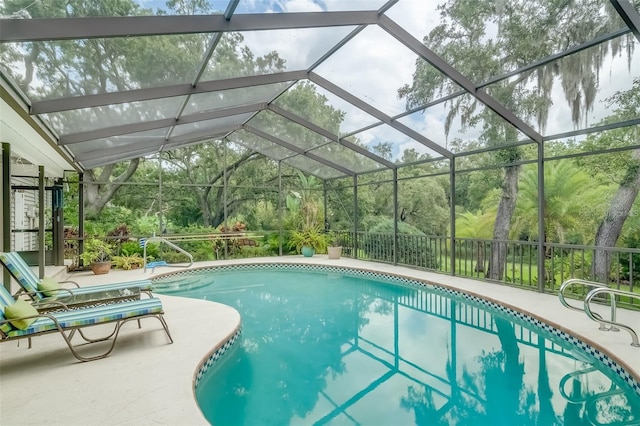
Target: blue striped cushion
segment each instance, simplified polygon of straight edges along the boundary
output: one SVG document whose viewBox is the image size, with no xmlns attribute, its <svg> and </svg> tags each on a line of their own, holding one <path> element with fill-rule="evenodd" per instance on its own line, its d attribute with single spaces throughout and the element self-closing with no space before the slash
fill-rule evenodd
<svg viewBox="0 0 640 426">
<path fill-rule="evenodd" d="M 4 308 L 13 304 L 15 300 L 0 281 L 0 321 L 3 321 L 5 319 L 4 312 Z M 0 330 L 6 333 L 12 330 L 13 328 L 10 323 L 2 323 L 0 326 Z"/>
<path fill-rule="evenodd" d="M 50 313 L 51 316 L 55 317 L 63 328 L 77 327 L 91 325 L 95 325 L 148 314 L 159 314 L 163 312 L 161 301 L 155 297 L 129 302 L 109 305 L 61 312 Z M 28 328 L 24 330 L 12 330 L 6 334 L 10 337 L 20 336 L 57 329 L 55 323 L 49 318 L 44 317 L 38 319 Z"/>
<path fill-rule="evenodd" d="M 20 255 L 16 252 L 4 252 L 0 254 L 0 260 L 19 283 L 24 290 L 30 293 L 34 293 L 38 291 L 37 284 L 38 286 L 39 279 L 35 273 L 31 269 Z M 39 298 L 41 297 L 37 296 L 35 297 Z"/>
<path fill-rule="evenodd" d="M 13 326 L 8 322 L 0 324 L 0 331 L 4 332 L 5 334 L 9 332 L 13 329 Z M 4 321 L 6 318 L 3 310 L 0 310 L 0 321 Z"/>
<path fill-rule="evenodd" d="M 4 284 L 0 283 L 0 310 L 3 310 L 5 306 L 13 305 L 12 304 L 16 302 L 15 301 L 15 300 L 8 290 L 4 287 Z"/>
<path fill-rule="evenodd" d="M 7 333 L 11 331 L 13 329 L 12 328 L 11 324 L 7 322 L 8 323 L 4 323 L 0 324 L 0 331 Z M 0 321 L 4 321 L 6 318 L 4 315 L 3 311 L 0 311 Z"/>
<path fill-rule="evenodd" d="M 38 293 L 38 284 L 40 280 L 17 252 L 5 252 L 0 254 L 0 260 L 7 268 L 16 279 L 24 290 L 30 293 L 35 293 L 36 300 L 41 301 L 46 298 L 40 293 Z M 116 290 L 133 287 L 140 287 L 141 290 L 152 290 L 152 281 L 145 279 L 128 282 L 120 283 L 114 283 L 78 288 L 69 288 L 70 292 L 74 294 L 86 294 L 111 290 Z M 56 293 L 60 296 L 69 295 L 68 291 L 61 291 Z"/>
</svg>

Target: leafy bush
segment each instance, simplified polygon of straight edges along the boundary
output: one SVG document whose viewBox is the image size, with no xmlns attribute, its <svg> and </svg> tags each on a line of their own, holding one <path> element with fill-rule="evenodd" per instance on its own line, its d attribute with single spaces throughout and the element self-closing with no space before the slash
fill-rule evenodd
<svg viewBox="0 0 640 426">
<path fill-rule="evenodd" d="M 144 263 L 142 257 L 137 253 L 131 255 L 121 256 L 113 256 L 113 263 L 116 268 L 120 268 L 125 270 L 129 270 L 138 268 L 142 267 Z"/>
<path fill-rule="evenodd" d="M 165 261 L 168 263 L 181 263 L 188 262 L 188 260 L 186 256 L 182 253 L 174 251 L 169 251 L 171 252 L 163 252 L 160 258 L 160 259 Z M 194 256 L 194 260 L 196 260 L 195 258 Z"/>
<path fill-rule="evenodd" d="M 120 246 L 120 254 L 126 256 L 130 256 L 136 254 L 143 255 L 143 249 L 137 241 L 124 241 Z M 148 248 L 147 252 L 149 250 L 149 246 Z"/>
<path fill-rule="evenodd" d="M 245 246 L 247 247 L 242 247 L 240 251 L 233 254 L 228 257 L 230 258 L 248 258 L 261 257 L 274 256 L 274 254 L 267 249 L 263 247 Z"/>
<path fill-rule="evenodd" d="M 152 216 L 143 215 L 135 218 L 135 220 L 131 223 L 134 234 L 138 235 L 149 236 L 158 231 L 160 227 L 159 221 L 158 217 L 154 215 Z M 169 226 L 169 223 L 164 226 Z"/>
<path fill-rule="evenodd" d="M 127 241 L 131 238 L 131 231 L 126 224 L 122 223 L 117 226 L 108 232 L 107 236 L 115 238 L 111 241 L 116 241 L 117 243 L 121 243 Z"/>
<path fill-rule="evenodd" d="M 327 243 L 325 234 L 317 227 L 311 226 L 312 227 L 307 227 L 301 230 L 295 230 L 291 233 L 289 241 L 289 248 L 295 248 L 296 252 L 300 252 L 303 247 L 312 247 L 316 253 L 322 253 L 326 252 Z"/>
<path fill-rule="evenodd" d="M 91 239 L 86 241 L 84 247 L 84 251 L 80 256 L 85 266 L 90 264 L 94 262 L 102 262 L 109 261 L 113 252 L 113 248 L 111 244 L 102 240 L 98 239 Z"/>
<path fill-rule="evenodd" d="M 113 224 L 124 224 L 133 223 L 137 216 L 130 210 L 124 207 L 119 207 L 107 206 L 101 212 L 99 218 L 86 219 L 85 224 L 85 234 L 92 236 L 102 236 L 106 235 L 113 230 L 114 226 Z"/>
<path fill-rule="evenodd" d="M 274 255 L 278 255 L 280 246 L 280 238 L 278 233 L 271 234 L 267 234 L 264 238 L 263 247 L 269 256 Z M 288 245 L 283 244 L 283 249 Z"/>
</svg>

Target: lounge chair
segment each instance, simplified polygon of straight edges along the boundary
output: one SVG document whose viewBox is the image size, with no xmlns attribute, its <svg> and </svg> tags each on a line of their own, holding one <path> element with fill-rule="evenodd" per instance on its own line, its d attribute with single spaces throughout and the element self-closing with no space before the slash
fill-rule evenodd
<svg viewBox="0 0 640 426">
<path fill-rule="evenodd" d="M 49 286 L 43 290 L 42 283 L 53 281 L 56 285 L 55 279 L 41 280 L 37 276 L 17 252 L 0 252 L 0 263 L 9 271 L 11 275 L 18 283 L 22 289 L 13 296 L 17 296 L 24 294 L 31 298 L 34 302 L 43 303 L 53 300 L 64 303 L 61 299 L 66 296 L 83 295 L 112 291 L 124 290 L 134 288 L 146 293 L 151 297 L 152 282 L 147 279 L 118 283 L 107 284 L 85 287 L 81 287 L 76 283 L 72 281 L 65 281 L 57 284 L 68 283 L 75 285 L 75 288 L 65 288 L 53 286 Z"/>
<path fill-rule="evenodd" d="M 75 357 L 81 361 L 92 361 L 106 357 L 112 352 L 122 325 L 131 320 L 139 320 L 146 317 L 155 317 L 160 321 L 171 343 L 174 343 L 163 315 L 163 308 L 160 300 L 154 297 L 103 306 L 97 306 L 80 309 L 45 313 L 38 313 L 33 306 L 20 298 L 17 302 L 0 282 L 0 342 L 12 341 L 27 338 L 31 348 L 31 338 L 44 334 L 59 332 Z M 73 345 L 71 341 L 76 331 L 88 344 L 112 339 L 111 345 L 101 354 L 87 357 L 80 355 L 77 351 L 77 345 Z M 94 339 L 88 337 L 83 333 L 84 328 L 110 323 L 115 323 L 114 329 L 106 336 Z"/>
</svg>

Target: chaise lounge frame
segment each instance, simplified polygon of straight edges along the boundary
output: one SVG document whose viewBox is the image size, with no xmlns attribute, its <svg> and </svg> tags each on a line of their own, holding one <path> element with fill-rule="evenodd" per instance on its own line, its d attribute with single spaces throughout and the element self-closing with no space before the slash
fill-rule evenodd
<svg viewBox="0 0 640 426">
<path fill-rule="evenodd" d="M 49 312 L 22 318 L 6 319 L 3 313 L 4 307 L 13 302 L 12 297 L 0 282 L 0 325 L 0 343 L 28 338 L 30 349 L 32 337 L 58 332 L 62 337 L 73 355 L 79 360 L 85 362 L 105 358 L 113 351 L 120 331 L 123 325 L 128 322 L 134 320 L 138 321 L 147 317 L 155 317 L 160 321 L 171 343 L 174 343 L 164 316 L 164 311 L 160 300 L 154 297 L 103 306 L 98 306 L 66 311 Z M 85 342 L 81 344 L 101 342 L 112 339 L 111 345 L 102 353 L 92 356 L 83 356 L 77 350 L 78 346 L 71 342 L 76 330 Z M 105 336 L 97 338 L 90 338 L 84 333 L 84 329 L 104 324 L 114 324 L 114 328 Z M 35 318 L 37 320 L 25 330 L 20 330 L 14 327 L 11 321 Z"/>
</svg>

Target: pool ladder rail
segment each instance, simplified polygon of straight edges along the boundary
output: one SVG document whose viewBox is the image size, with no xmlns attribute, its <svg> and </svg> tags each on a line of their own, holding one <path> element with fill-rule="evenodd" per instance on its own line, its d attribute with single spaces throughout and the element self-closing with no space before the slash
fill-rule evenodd
<svg viewBox="0 0 640 426">
<path fill-rule="evenodd" d="M 154 236 L 140 241 L 142 248 L 143 246 L 144 269 L 145 274 L 149 266 L 153 274 L 155 268 L 160 266 L 188 268 L 193 265 L 194 260 L 192 255 L 188 252 L 181 248 L 175 244 L 162 237 L 158 237 Z M 163 243 L 188 257 L 189 261 L 189 265 L 175 265 L 169 264 L 163 261 L 159 262 L 153 262 L 147 263 L 147 255 L 146 257 L 147 244 L 150 242 L 158 241 L 162 244 Z"/>
<path fill-rule="evenodd" d="M 631 336 L 632 341 L 631 345 L 635 347 L 640 347 L 638 335 L 630 326 L 621 323 L 616 320 L 617 307 L 616 304 L 616 296 L 623 296 L 633 298 L 640 300 L 640 294 L 629 292 L 622 290 L 610 288 L 605 284 L 589 281 L 582 279 L 573 278 L 565 281 L 561 286 L 558 295 L 561 303 L 568 308 L 580 312 L 585 312 L 588 318 L 599 323 L 599 330 L 616 332 L 622 329 L 628 332 Z M 570 287 L 578 285 L 584 287 L 591 288 L 584 299 L 584 306 L 581 308 L 570 304 L 565 297 L 565 291 Z M 609 295 L 611 303 L 610 308 L 610 320 L 606 319 L 591 309 L 591 302 L 597 295 Z"/>
<path fill-rule="evenodd" d="M 602 392 L 590 391 L 582 391 L 582 384 L 588 383 L 587 376 L 592 373 L 598 373 L 598 369 L 594 367 L 590 367 L 583 369 L 568 373 L 561 380 L 559 386 L 560 395 L 566 400 L 568 404 L 578 406 L 584 405 L 584 414 L 589 425 L 596 426 L 613 425 L 617 426 L 638 425 L 637 418 L 632 418 L 634 413 L 630 413 L 629 418 L 613 423 L 603 423 L 598 420 L 598 408 L 599 403 L 604 403 L 609 405 L 613 408 L 618 408 L 620 413 L 624 413 L 625 408 L 624 403 L 625 399 L 620 400 L 616 397 L 624 394 L 624 390 L 620 388 L 612 381 L 610 386 L 602 388 Z M 571 391 L 567 393 L 567 383 L 573 384 Z"/>
</svg>

